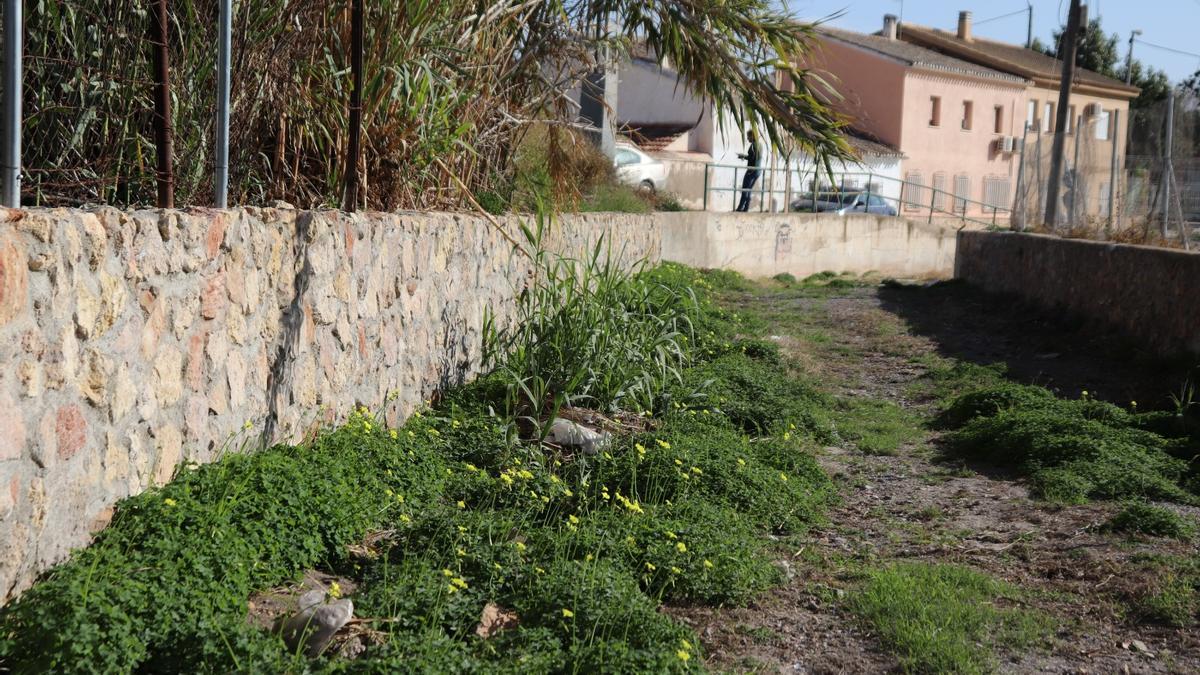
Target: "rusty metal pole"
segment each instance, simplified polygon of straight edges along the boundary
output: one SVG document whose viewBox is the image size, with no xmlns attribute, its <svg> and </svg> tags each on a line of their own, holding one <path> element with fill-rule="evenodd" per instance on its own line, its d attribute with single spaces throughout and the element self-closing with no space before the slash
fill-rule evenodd
<svg viewBox="0 0 1200 675">
<path fill-rule="evenodd" d="M 173 143 L 169 78 L 170 73 L 169 52 L 169 36 L 167 0 L 152 0 L 151 9 L 150 41 L 153 46 L 153 68 L 155 80 L 155 100 L 154 123 L 156 154 L 157 205 L 161 208 L 174 208 Z"/>
<path fill-rule="evenodd" d="M 355 212 L 359 199 L 359 178 L 358 171 L 361 137 L 364 24 L 364 0 L 352 0 L 351 11 L 351 56 L 352 86 L 350 106 L 349 137 L 346 161 L 346 183 L 343 202 L 343 209 L 349 212 Z"/>
</svg>

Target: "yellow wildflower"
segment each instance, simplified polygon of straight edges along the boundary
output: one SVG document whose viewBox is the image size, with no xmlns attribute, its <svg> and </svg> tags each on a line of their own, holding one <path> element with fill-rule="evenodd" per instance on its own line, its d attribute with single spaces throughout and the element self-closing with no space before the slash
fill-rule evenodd
<svg viewBox="0 0 1200 675">
<path fill-rule="evenodd" d="M 594 558 L 593 554 L 589 553 L 585 555 L 585 562 L 591 562 Z"/>
<path fill-rule="evenodd" d="M 467 554 L 466 550 L 460 547 L 456 549 L 456 551 L 457 555 L 461 557 L 465 557 Z"/>
<path fill-rule="evenodd" d="M 450 594 L 457 593 L 459 590 L 455 585 L 451 584 L 447 584 L 447 589 Z"/>
<path fill-rule="evenodd" d="M 681 638 L 680 642 L 682 646 L 685 650 L 691 650 L 692 646 L 688 640 Z"/>
<path fill-rule="evenodd" d="M 743 458 L 739 458 L 738 457 L 737 462 L 739 466 L 743 467 L 747 464 Z"/>
<path fill-rule="evenodd" d="M 411 518 L 407 515 L 402 513 L 399 517 L 399 519 L 402 523 L 407 524 L 411 523 L 412 522 Z"/>
<path fill-rule="evenodd" d="M 790 432 L 784 432 L 783 436 L 783 440 L 788 441 L 786 440 L 790 440 L 791 435 Z"/>
<path fill-rule="evenodd" d="M 252 423 L 249 419 L 244 423 L 243 428 L 247 430 L 251 428 L 252 427 Z"/>
<path fill-rule="evenodd" d="M 677 466 L 681 466 L 684 464 L 683 463 L 680 459 L 676 458 L 675 460 L 674 458 L 674 462 Z"/>
<path fill-rule="evenodd" d="M 677 539 L 677 535 L 672 531 L 667 531 L 665 534 L 667 538 L 674 540 Z"/>
<path fill-rule="evenodd" d="M 455 576 L 454 572 L 448 569 L 444 568 L 442 571 L 443 575 L 448 578 Z"/>
<path fill-rule="evenodd" d="M 527 548 L 523 542 L 517 541 L 515 543 L 515 547 L 518 552 L 524 552 Z"/>
<path fill-rule="evenodd" d="M 461 427 L 461 424 L 459 420 L 453 420 L 452 422 L 452 426 L 453 428 L 457 428 Z"/>
<path fill-rule="evenodd" d="M 372 425 L 368 422 L 364 422 L 364 427 L 365 431 L 369 432 L 372 431 Z"/>
<path fill-rule="evenodd" d="M 544 568 L 540 567 L 535 567 L 534 569 L 537 574 L 544 574 L 545 572 Z"/>
<path fill-rule="evenodd" d="M 466 463 L 465 466 L 469 472 L 477 472 L 478 468 L 474 465 L 470 463 Z"/>
<path fill-rule="evenodd" d="M 670 449 L 671 447 L 670 443 L 666 441 L 660 439 L 656 439 L 657 444 L 664 449 Z"/>
<path fill-rule="evenodd" d="M 460 533 L 465 533 L 467 532 L 467 528 L 463 526 L 459 525 L 457 528 Z"/>
<path fill-rule="evenodd" d="M 568 519 L 570 523 L 574 524 L 578 524 L 580 521 L 578 517 L 572 514 L 568 516 Z"/>
<path fill-rule="evenodd" d="M 466 508 L 466 504 L 463 500 L 459 500 L 457 503 L 457 508 L 461 509 L 465 509 Z"/>
<path fill-rule="evenodd" d="M 565 489 L 563 493 L 565 497 L 571 497 L 573 496 L 573 492 L 569 489 Z"/>
<path fill-rule="evenodd" d="M 574 614 L 571 610 L 563 607 L 561 611 L 564 618 L 573 618 Z"/>
<path fill-rule="evenodd" d="M 512 477 L 508 473 L 504 473 L 499 476 L 506 485 L 512 485 L 513 481 Z"/>
<path fill-rule="evenodd" d="M 396 430 L 390 430 L 389 433 L 391 439 L 395 440 L 398 438 L 398 434 Z"/>
<path fill-rule="evenodd" d="M 647 562 L 645 564 L 646 569 L 651 572 L 656 570 L 656 566 L 653 563 Z"/>
<path fill-rule="evenodd" d="M 779 475 L 780 479 L 784 482 L 787 482 L 788 478 L 786 474 L 781 472 Z"/>
<path fill-rule="evenodd" d="M 705 568 L 710 569 L 714 568 L 714 564 L 709 560 L 705 559 L 703 563 Z"/>
<path fill-rule="evenodd" d="M 408 430 L 410 431 L 407 431 L 407 435 L 411 438 L 415 438 L 415 434 L 412 430 Z"/>
<path fill-rule="evenodd" d="M 670 569 L 673 574 L 680 574 L 683 572 L 682 571 L 679 567 L 673 566 Z"/>
<path fill-rule="evenodd" d="M 676 545 L 676 549 L 681 553 L 685 553 L 687 550 L 686 544 L 683 542 L 678 542 Z"/>
<path fill-rule="evenodd" d="M 175 500 L 171 498 L 165 498 L 163 501 L 164 504 L 169 507 L 173 507 L 177 504 L 176 500 Z"/>
<path fill-rule="evenodd" d="M 427 429 L 427 433 L 432 436 L 436 436 L 434 437 L 440 436 L 440 432 L 435 428 L 431 427 Z"/>
<path fill-rule="evenodd" d="M 523 469 L 516 474 L 521 478 L 527 480 L 531 479 L 535 476 L 528 470 Z"/>
<path fill-rule="evenodd" d="M 391 498 L 394 494 L 392 490 L 390 489 L 386 489 L 385 491 L 385 495 Z"/>
<path fill-rule="evenodd" d="M 691 469 L 692 473 L 696 475 L 702 475 L 703 473 L 701 469 L 699 467 L 693 466 Z"/>
<path fill-rule="evenodd" d="M 330 584 L 328 591 L 328 595 L 333 598 L 337 598 L 341 597 L 342 593 L 339 583 L 335 581 Z"/>
<path fill-rule="evenodd" d="M 451 584 L 465 590 L 469 587 L 465 579 L 461 577 L 457 577 L 452 579 L 451 580 Z"/>
<path fill-rule="evenodd" d="M 639 455 L 645 455 L 647 449 L 641 443 L 635 444 L 635 448 Z"/>
</svg>

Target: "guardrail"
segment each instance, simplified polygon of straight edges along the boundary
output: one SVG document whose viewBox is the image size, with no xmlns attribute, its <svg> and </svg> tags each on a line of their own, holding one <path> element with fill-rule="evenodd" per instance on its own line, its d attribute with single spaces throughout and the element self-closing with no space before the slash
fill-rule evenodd
<svg viewBox="0 0 1200 675">
<path fill-rule="evenodd" d="M 927 212 L 928 223 L 932 221 L 936 213 L 960 219 L 964 227 L 968 222 L 995 227 L 1002 213 L 1010 220 L 1014 209 L 967 198 L 936 187 L 914 183 L 872 172 L 841 172 L 830 175 L 818 170 L 805 170 L 796 168 L 759 167 L 760 177 L 756 186 L 749 190 L 759 196 L 758 212 L 766 212 L 767 196 L 783 194 L 785 211 L 792 211 L 793 198 L 814 195 L 810 212 L 817 212 L 815 195 L 823 192 L 839 195 L 849 192 L 864 193 L 868 204 L 872 195 L 895 204 L 897 215 L 904 216 L 906 211 Z M 743 191 L 738 181 L 739 171 L 743 177 L 748 169 L 745 165 L 705 163 L 703 209 L 709 210 L 711 193 L 732 192 L 732 205 L 734 210 Z M 803 185 L 806 177 L 814 184 L 825 178 L 832 179 L 830 188 L 794 191 L 788 172 L 797 176 L 796 185 Z M 733 181 L 730 187 L 713 186 L 714 169 L 733 169 Z M 899 186 L 898 197 L 893 197 L 873 190 L 876 180 Z M 990 221 L 967 215 L 968 205 L 978 205 L 980 212 L 991 214 Z M 921 193 L 926 190 L 930 191 L 928 205 L 923 199 L 919 202 L 905 199 L 905 193 Z M 768 177 L 785 173 L 784 186 L 779 189 Z M 865 188 L 847 187 L 847 181 L 856 183 L 865 176 Z M 952 206 L 951 210 L 943 209 L 938 203 L 948 201 Z"/>
</svg>

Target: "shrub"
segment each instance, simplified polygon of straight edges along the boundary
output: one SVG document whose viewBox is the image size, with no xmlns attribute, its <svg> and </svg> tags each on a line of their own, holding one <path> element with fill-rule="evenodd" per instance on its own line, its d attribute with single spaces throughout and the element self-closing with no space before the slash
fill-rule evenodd
<svg viewBox="0 0 1200 675">
<path fill-rule="evenodd" d="M 1093 400 L 1062 400 L 1039 388 L 1004 383 L 959 396 L 946 407 L 940 422 L 956 429 L 947 438 L 951 450 L 1029 474 L 1034 492 L 1043 498 L 1074 504 L 1090 498 L 1149 498 L 1194 503 L 1198 498 L 1184 487 L 1188 474 L 1188 462 L 1172 455 L 1175 444 L 1159 435 L 1139 428 L 1135 416 L 1107 403 Z"/>
<path fill-rule="evenodd" d="M 1180 539 L 1189 539 L 1195 534 L 1195 525 L 1182 516 L 1168 509 L 1137 501 L 1133 501 L 1125 504 L 1120 511 L 1111 518 L 1106 525 L 1107 529 L 1117 532 L 1133 533 Z"/>
</svg>

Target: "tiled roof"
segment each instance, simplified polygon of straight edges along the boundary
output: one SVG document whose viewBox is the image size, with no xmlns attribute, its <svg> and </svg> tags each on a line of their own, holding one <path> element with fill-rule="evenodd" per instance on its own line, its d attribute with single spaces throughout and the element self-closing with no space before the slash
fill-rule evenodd
<svg viewBox="0 0 1200 675">
<path fill-rule="evenodd" d="M 989 67 L 1026 77 L 1057 83 L 1061 80 L 1062 62 L 1054 57 L 1017 45 L 975 37 L 968 41 L 959 39 L 956 33 L 917 25 L 903 24 L 900 30 L 900 38 L 925 48 L 936 49 L 962 59 L 977 61 Z M 1128 86 L 1120 81 L 1083 68 L 1077 68 L 1075 72 L 1075 82 L 1080 85 L 1088 85 L 1126 94 L 1131 98 L 1138 94 L 1139 88 Z"/>
<path fill-rule="evenodd" d="M 946 55 L 899 39 L 894 40 L 878 35 L 871 35 L 827 27 L 821 27 L 817 30 L 821 35 L 899 60 L 910 66 L 926 68 L 1020 84 L 1026 83 L 1024 78 Z"/>
<path fill-rule="evenodd" d="M 845 131 L 846 141 L 859 157 L 892 157 L 903 158 L 904 154 L 897 149 L 883 142 L 868 132 L 848 127 Z"/>
</svg>

